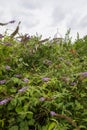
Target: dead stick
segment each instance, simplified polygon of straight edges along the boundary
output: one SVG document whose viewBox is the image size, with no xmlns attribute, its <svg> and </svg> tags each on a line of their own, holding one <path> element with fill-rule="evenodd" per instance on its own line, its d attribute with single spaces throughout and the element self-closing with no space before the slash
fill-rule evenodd
<svg viewBox="0 0 87 130">
<path fill-rule="evenodd" d="M 61 118 L 66 119 L 71 125 L 72 123 L 72 127 L 73 125 L 77 130 L 81 130 L 80 129 L 77 125 L 75 121 L 73 121 L 73 119 L 65 115 L 59 114 L 56 113 L 55 116 Z"/>
</svg>

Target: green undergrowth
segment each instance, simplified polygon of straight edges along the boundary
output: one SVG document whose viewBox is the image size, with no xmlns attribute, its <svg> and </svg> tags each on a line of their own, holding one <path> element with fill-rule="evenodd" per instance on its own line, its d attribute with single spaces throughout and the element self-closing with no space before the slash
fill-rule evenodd
<svg viewBox="0 0 87 130">
<path fill-rule="evenodd" d="M 80 39 L 78 38 L 73 44 L 69 38 L 66 42 L 64 40 L 59 43 L 52 41 L 48 40 L 43 43 L 41 41 L 41 37 L 37 36 L 32 36 L 27 39 L 20 41 L 7 35 L 0 39 L 0 130 L 81 130 L 87 130 L 87 37 Z"/>
</svg>

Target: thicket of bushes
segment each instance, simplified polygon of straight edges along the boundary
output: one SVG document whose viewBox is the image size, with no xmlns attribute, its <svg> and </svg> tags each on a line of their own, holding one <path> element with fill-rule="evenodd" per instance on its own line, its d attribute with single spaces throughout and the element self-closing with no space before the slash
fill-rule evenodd
<svg viewBox="0 0 87 130">
<path fill-rule="evenodd" d="M 72 44 L 70 39 L 68 38 L 66 42 L 62 42 L 58 44 L 54 41 L 50 43 L 50 40 L 45 41 L 44 44 L 41 41 L 41 37 L 34 36 L 30 37 L 28 35 L 20 36 L 21 40 L 19 41 L 13 37 L 6 35 L 0 35 L 0 130 L 81 130 L 87 130 L 87 36 L 81 39 L 79 38 Z"/>
</svg>

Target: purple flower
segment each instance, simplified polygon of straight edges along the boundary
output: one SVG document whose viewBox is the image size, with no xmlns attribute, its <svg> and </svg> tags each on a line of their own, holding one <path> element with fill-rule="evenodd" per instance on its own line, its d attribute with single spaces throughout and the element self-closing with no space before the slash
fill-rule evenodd
<svg viewBox="0 0 87 130">
<path fill-rule="evenodd" d="M 16 20 L 13 20 L 8 22 L 11 23 L 11 24 L 16 22 L 14 21 Z"/>
<path fill-rule="evenodd" d="M 20 93 L 25 91 L 29 88 L 26 86 L 22 88 L 17 91 L 20 92 Z"/>
<path fill-rule="evenodd" d="M 53 116 L 57 115 L 56 114 L 54 111 L 50 111 L 50 115 Z"/>
<path fill-rule="evenodd" d="M 23 81 L 27 83 L 28 83 L 29 80 L 26 78 L 24 78 Z"/>
<path fill-rule="evenodd" d="M 44 81 L 47 82 L 51 79 L 50 78 L 46 77 L 45 77 L 41 79 Z"/>
<path fill-rule="evenodd" d="M 0 100 L 0 105 L 3 105 L 10 101 L 12 98 L 11 97 L 6 99 L 5 99 L 1 101 Z"/>
<path fill-rule="evenodd" d="M 0 35 L 0 39 L 4 37 L 1 33 Z"/>
<path fill-rule="evenodd" d="M 0 84 L 5 84 L 6 82 L 6 80 L 0 80 Z"/>
<path fill-rule="evenodd" d="M 87 72 L 84 72 L 80 73 L 80 77 L 81 76 L 87 77 Z"/>
<path fill-rule="evenodd" d="M 15 74 L 14 76 L 17 78 L 21 78 L 23 76 L 20 74 Z"/>
<path fill-rule="evenodd" d="M 46 98 L 42 97 L 40 99 L 41 102 L 45 101 L 45 99 Z"/>
<path fill-rule="evenodd" d="M 6 64 L 6 68 L 5 66 L 6 70 L 10 70 L 11 67 L 7 65 Z"/>
<path fill-rule="evenodd" d="M 76 82 L 71 82 L 70 85 L 72 86 L 76 85 Z"/>
</svg>

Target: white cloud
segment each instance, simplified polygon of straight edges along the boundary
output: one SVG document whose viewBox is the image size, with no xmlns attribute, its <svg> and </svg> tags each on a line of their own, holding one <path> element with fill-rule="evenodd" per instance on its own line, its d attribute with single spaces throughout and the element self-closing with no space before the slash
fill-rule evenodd
<svg viewBox="0 0 87 130">
<path fill-rule="evenodd" d="M 37 32 L 45 37 L 54 36 L 55 31 L 56 33 L 56 28 L 59 28 L 60 33 L 64 35 L 68 28 L 71 28 L 71 32 L 75 34 L 79 31 L 81 35 L 83 35 L 87 33 L 87 13 L 86 15 L 87 9 L 87 1 L 85 0 L 47 0 L 42 1 L 40 0 L 14 0 L 16 1 L 8 0 L 9 1 L 4 0 L 2 1 L 0 0 L 0 22 L 7 22 L 11 20 L 16 20 L 17 22 L 13 25 L 14 26 L 10 25 L 5 28 L 9 28 L 14 29 L 15 26 L 17 25 L 18 21 L 21 21 L 20 30 L 20 32 L 26 32 L 31 34 L 35 34 Z M 1 30 L 6 27 L 0 27 L 1 29 Z"/>
</svg>

